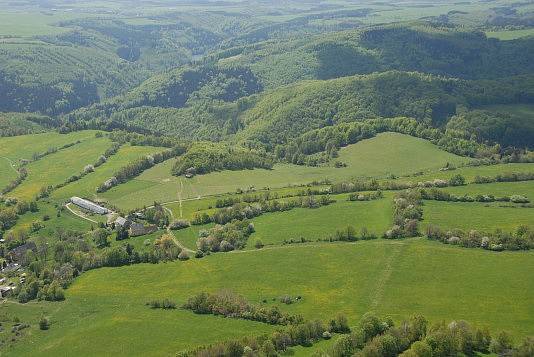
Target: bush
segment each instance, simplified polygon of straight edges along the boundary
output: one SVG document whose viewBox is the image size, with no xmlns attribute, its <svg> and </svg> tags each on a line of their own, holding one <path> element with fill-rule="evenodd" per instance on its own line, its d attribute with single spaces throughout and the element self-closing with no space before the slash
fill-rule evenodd
<svg viewBox="0 0 534 357">
<path fill-rule="evenodd" d="M 190 223 L 189 221 L 180 219 L 181 220 L 176 220 L 172 222 L 169 226 L 170 229 L 173 230 L 177 230 L 184 229 L 190 227 Z"/>
<path fill-rule="evenodd" d="M 255 245 L 254 245 L 256 249 L 260 249 L 264 247 L 264 246 L 263 242 L 259 239 L 257 241 L 256 239 Z"/>
<path fill-rule="evenodd" d="M 48 330 L 50 326 L 49 321 L 46 317 L 42 317 L 39 322 L 39 326 L 40 330 Z"/>
<path fill-rule="evenodd" d="M 188 252 L 184 249 L 179 253 L 178 258 L 179 260 L 184 261 L 189 260 L 190 258 Z"/>
<path fill-rule="evenodd" d="M 146 303 L 146 305 L 150 306 L 153 309 L 176 309 L 176 303 L 168 299 L 164 299 L 162 300 L 153 300 Z"/>
</svg>

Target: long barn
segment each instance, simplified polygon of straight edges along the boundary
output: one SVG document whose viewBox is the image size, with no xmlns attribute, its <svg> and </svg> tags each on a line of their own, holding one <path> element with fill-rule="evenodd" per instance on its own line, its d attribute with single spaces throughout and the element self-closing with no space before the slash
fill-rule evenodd
<svg viewBox="0 0 534 357">
<path fill-rule="evenodd" d="M 77 197 L 72 197 L 70 200 L 73 204 L 79 207 L 94 213 L 102 215 L 106 214 L 110 212 L 107 208 L 100 206 L 90 201 Z"/>
</svg>

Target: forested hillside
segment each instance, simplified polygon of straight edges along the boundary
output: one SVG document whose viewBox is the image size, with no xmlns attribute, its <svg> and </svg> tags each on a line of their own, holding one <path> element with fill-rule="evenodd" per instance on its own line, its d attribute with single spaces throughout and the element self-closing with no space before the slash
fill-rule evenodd
<svg viewBox="0 0 534 357">
<path fill-rule="evenodd" d="M 454 116 L 482 105 L 528 103 L 533 101 L 531 74 L 534 70 L 528 54 L 534 51 L 534 38 L 503 41 L 487 38 L 485 34 L 456 27 L 424 23 L 380 26 L 364 30 L 353 30 L 331 34 L 313 35 L 283 43 L 271 40 L 252 45 L 231 48 L 209 57 L 193 66 L 186 66 L 151 78 L 128 93 L 76 111 L 66 117 L 69 122 L 117 122 L 127 126 L 143 127 L 161 134 L 175 135 L 182 138 L 220 140 L 237 134 L 240 139 L 259 141 L 268 145 L 280 143 L 305 131 L 338 122 L 383 117 L 409 116 L 441 128 Z M 528 138 L 532 126 L 523 120 L 515 120 L 507 136 L 477 132 L 480 139 L 500 142 L 506 145 L 532 145 Z M 498 123 L 512 123 L 508 115 L 494 114 Z M 315 79 L 320 81 L 298 83 L 305 79 Z M 513 135 L 525 129 L 524 135 Z M 465 127 L 470 121 L 463 120 Z"/>
</svg>

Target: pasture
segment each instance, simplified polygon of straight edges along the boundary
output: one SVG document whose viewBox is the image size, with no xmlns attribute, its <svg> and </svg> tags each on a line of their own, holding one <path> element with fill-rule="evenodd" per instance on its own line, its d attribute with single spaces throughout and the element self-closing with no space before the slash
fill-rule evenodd
<svg viewBox="0 0 534 357">
<path fill-rule="evenodd" d="M 18 176 L 18 174 L 16 170 L 13 166 L 12 161 L 7 158 L 0 158 L 0 188 L 2 188 L 6 186 L 7 185 Z"/>
<path fill-rule="evenodd" d="M 72 175 L 81 173 L 86 165 L 95 163 L 99 157 L 110 147 L 111 143 L 109 139 L 104 137 L 96 139 L 93 135 L 93 138 L 85 140 L 80 143 L 73 146 L 48 155 L 37 161 L 31 163 L 26 166 L 29 174 L 25 181 L 9 194 L 15 197 L 28 200 L 33 199 L 37 194 L 41 188 L 62 183 Z"/>
<path fill-rule="evenodd" d="M 496 38 L 502 41 L 506 41 L 513 40 L 526 37 L 534 36 L 534 29 L 530 28 L 532 29 L 510 30 L 494 31 L 490 31 L 486 32 L 487 37 L 492 38 Z"/>
<path fill-rule="evenodd" d="M 57 190 L 53 193 L 52 197 L 56 199 L 66 199 L 74 196 L 78 196 L 96 199 L 96 188 L 111 177 L 122 167 L 137 159 L 147 155 L 156 153 L 164 150 L 164 148 L 145 146 L 132 146 L 128 144 L 121 147 L 118 152 L 114 155 L 105 163 L 99 167 L 97 167 L 93 173 L 89 174 L 77 181 L 69 184 Z"/>
<path fill-rule="evenodd" d="M 502 229 L 510 232 L 515 231 L 517 227 L 521 225 L 534 226 L 534 208 L 527 208 L 521 207 L 507 203 L 473 203 L 451 202 L 424 201 L 422 227 L 432 224 L 447 229 L 452 229 L 456 228 L 469 230 L 474 229 L 485 232 L 492 232 L 496 229 Z"/>
<path fill-rule="evenodd" d="M 83 355 L 89 346 L 95 354 L 136 355 L 169 355 L 183 349 L 217 340 L 262 333 L 273 328 L 259 323 L 194 314 L 179 309 L 170 311 L 152 310 L 144 304 L 153 298 L 170 298 L 181 304 L 190 296 L 201 291 L 232 290 L 247 297 L 252 303 L 261 304 L 265 298 L 268 305 L 276 304 L 285 311 L 302 314 L 307 318 L 327 319 L 339 312 L 346 313 L 353 325 L 367 310 L 390 316 L 397 321 L 416 313 L 423 314 L 432 321 L 464 319 L 476 324 L 486 324 L 493 332 L 503 329 L 510 331 L 516 339 L 534 333 L 534 312 L 530 297 L 534 294 L 534 285 L 529 275 L 534 267 L 532 252 L 507 252 L 497 253 L 474 249 L 463 249 L 421 239 L 412 239 L 401 241 L 378 240 L 353 243 L 329 243 L 280 247 L 230 253 L 220 253 L 198 260 L 160 264 L 144 264 L 118 268 L 106 268 L 90 271 L 79 277 L 67 291 L 67 300 L 60 303 L 42 303 L 23 306 L 12 304 L 3 305 L 1 312 L 30 319 L 40 313 L 50 316 L 52 324 L 48 332 L 39 331 L 34 320 L 25 342 L 5 350 L 5 355 Z M 285 294 L 302 296 L 302 301 L 286 306 L 273 300 Z M 24 312 L 26 308 L 38 313 L 30 316 Z"/>
<path fill-rule="evenodd" d="M 473 196 L 490 194 L 499 197 L 517 195 L 521 195 L 527 197 L 534 203 L 534 181 L 525 181 L 523 182 L 501 182 L 485 184 L 474 184 L 463 186 L 445 188 L 446 191 L 457 195 L 465 195 L 465 194 Z"/>
<path fill-rule="evenodd" d="M 392 195 L 388 194 L 385 198 L 373 201 L 357 202 L 345 201 L 346 197 L 332 197 L 339 202 L 315 209 L 308 209 L 300 208 L 285 212 L 267 213 L 252 220 L 256 231 L 249 237 L 247 248 L 254 249 L 254 243 L 259 239 L 266 245 L 279 245 L 285 241 L 303 239 L 314 241 L 318 239 L 325 239 L 334 234 L 336 230 L 344 230 L 349 225 L 354 227 L 358 236 L 362 228 L 367 228 L 370 233 L 380 236 L 392 226 Z"/>
<path fill-rule="evenodd" d="M 272 170 L 259 169 L 236 171 L 223 171 L 197 176 L 191 179 L 173 177 L 170 173 L 174 160 L 169 160 L 146 171 L 137 178 L 114 188 L 101 196 L 125 210 L 152 204 L 154 201 L 163 202 L 214 195 L 254 187 L 259 190 L 266 187 L 276 188 L 322 180 L 327 178 L 337 182 L 355 177 L 385 177 L 389 175 L 406 175 L 420 171 L 434 171 L 448 163 L 458 165 L 469 160 L 446 152 L 427 141 L 409 136 L 395 133 L 384 133 L 375 137 L 341 149 L 337 160 L 347 163 L 347 167 L 337 169 L 332 166 L 310 167 L 285 164 L 276 164 Z"/>
<path fill-rule="evenodd" d="M 73 143 L 79 140 L 83 141 L 87 139 L 94 138 L 97 131 L 89 130 L 84 131 L 79 131 L 66 134 L 61 134 L 54 132 L 50 132 L 38 134 L 26 135 L 11 137 L 4 137 L 0 138 L 0 157 L 6 157 L 15 162 L 16 164 L 21 159 L 31 159 L 33 154 L 38 153 L 42 153 L 46 151 L 50 148 L 57 148 L 69 143 Z"/>
</svg>

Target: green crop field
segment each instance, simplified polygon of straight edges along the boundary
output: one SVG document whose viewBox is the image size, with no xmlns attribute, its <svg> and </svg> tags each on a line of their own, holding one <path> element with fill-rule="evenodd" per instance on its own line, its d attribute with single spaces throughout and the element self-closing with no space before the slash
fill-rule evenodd
<svg viewBox="0 0 534 357">
<path fill-rule="evenodd" d="M 496 229 L 502 229 L 510 232 L 515 231 L 519 225 L 534 226 L 534 208 L 515 207 L 507 203 L 493 203 L 489 204 L 479 203 L 445 202 L 425 201 L 424 208 L 424 216 L 423 226 L 431 224 L 448 229 L 460 228 L 461 229 L 474 229 L 485 232 L 492 232 Z"/>
<path fill-rule="evenodd" d="M 108 138 L 94 138 L 88 139 L 74 146 L 46 156 L 39 160 L 31 163 L 26 166 L 28 173 L 28 178 L 11 193 L 12 196 L 27 199 L 33 198 L 39 191 L 42 187 L 59 184 L 63 182 L 72 175 L 81 173 L 86 165 L 95 163 L 99 157 L 110 147 L 111 143 Z"/>
<path fill-rule="evenodd" d="M 534 286 L 528 277 L 534 265 L 531 253 L 494 253 L 481 250 L 457 248 L 419 239 L 402 241 L 388 241 L 380 240 L 347 244 L 326 243 L 318 245 L 287 246 L 273 249 L 218 254 L 199 260 L 152 265 L 144 264 L 119 268 L 108 268 L 91 271 L 78 278 L 68 290 L 66 302 L 51 304 L 41 303 L 36 310 L 51 316 L 52 328 L 44 333 L 33 327 L 26 342 L 6 351 L 6 355 L 84 355 L 90 345 L 93 353 L 168 355 L 195 345 L 238 336 L 259 334 L 273 328 L 259 323 L 197 315 L 181 310 L 169 311 L 153 310 L 143 304 L 151 298 L 173 298 L 179 305 L 196 292 L 230 289 L 257 303 L 287 294 L 303 296 L 301 302 L 279 308 L 294 313 L 302 313 L 305 317 L 326 319 L 340 311 L 347 313 L 353 325 L 366 310 L 389 315 L 397 321 L 415 313 L 425 314 L 431 321 L 462 319 L 485 324 L 493 330 L 505 329 L 518 337 L 534 333 L 534 311 L 531 302 Z M 14 315 L 27 316 L 20 305 L 8 304 L 2 307 L 2 312 Z M 28 304 L 28 310 L 36 309 L 35 304 Z"/>
<path fill-rule="evenodd" d="M 239 171 L 224 171 L 197 176 L 192 179 L 171 176 L 170 172 L 173 162 L 170 160 L 146 171 L 136 179 L 112 189 L 101 196 L 118 206 L 127 209 L 149 205 L 156 201 L 163 202 L 189 198 L 232 192 L 239 188 L 246 189 L 252 186 L 258 189 L 266 187 L 274 188 L 306 183 L 327 178 L 336 181 L 357 177 L 383 177 L 389 174 L 403 175 L 419 171 L 434 170 L 444 166 L 448 162 L 455 164 L 465 163 L 467 159 L 443 151 L 427 141 L 405 135 L 393 133 L 385 133 L 340 150 L 339 160 L 348 164 L 346 168 L 335 168 L 331 166 L 319 167 L 310 167 L 285 164 L 278 164 L 271 170 L 260 169 Z M 412 160 L 416 155 L 418 160 Z"/>
</svg>

